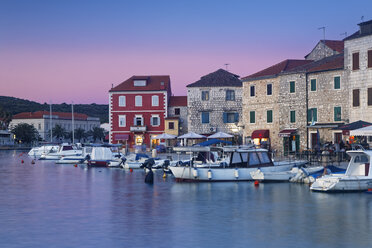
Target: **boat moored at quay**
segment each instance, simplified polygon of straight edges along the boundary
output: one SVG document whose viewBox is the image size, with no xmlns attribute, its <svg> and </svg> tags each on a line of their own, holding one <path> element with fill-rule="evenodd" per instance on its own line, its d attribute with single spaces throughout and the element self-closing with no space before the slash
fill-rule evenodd
<svg viewBox="0 0 372 248">
<path fill-rule="evenodd" d="M 179 181 L 246 181 L 253 180 L 251 173 L 259 169 L 264 172 L 282 172 L 291 170 L 294 166 L 303 166 L 307 161 L 284 161 L 276 162 L 272 161 L 269 155 L 268 150 L 264 149 L 258 149 L 247 147 L 216 148 L 208 147 L 204 147 L 203 150 L 207 156 L 204 163 L 200 164 L 195 162 L 195 157 L 192 158 L 190 165 L 186 165 L 170 166 L 169 168 L 178 182 Z M 191 155 L 198 152 L 196 147 L 175 147 L 173 151 L 180 152 L 185 152 Z M 223 159 L 214 159 L 209 157 L 210 152 L 216 149 Z"/>
<path fill-rule="evenodd" d="M 346 153 L 351 157 L 345 173 L 343 174 L 335 174 L 325 175 L 315 180 L 315 182 L 311 185 L 310 189 L 314 191 L 325 192 L 334 192 L 357 191 L 365 191 L 372 188 L 372 172 L 370 168 L 371 157 L 372 155 L 372 150 L 351 150 Z"/>
</svg>

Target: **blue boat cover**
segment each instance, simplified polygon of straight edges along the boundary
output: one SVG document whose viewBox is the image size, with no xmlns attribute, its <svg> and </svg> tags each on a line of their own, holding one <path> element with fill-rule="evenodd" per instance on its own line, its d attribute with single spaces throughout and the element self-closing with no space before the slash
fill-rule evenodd
<svg viewBox="0 0 372 248">
<path fill-rule="evenodd" d="M 224 144 L 232 145 L 232 142 L 228 141 L 221 140 L 217 139 L 211 139 L 206 141 L 193 145 L 196 146 L 210 146 L 210 145 L 223 143 Z"/>
</svg>

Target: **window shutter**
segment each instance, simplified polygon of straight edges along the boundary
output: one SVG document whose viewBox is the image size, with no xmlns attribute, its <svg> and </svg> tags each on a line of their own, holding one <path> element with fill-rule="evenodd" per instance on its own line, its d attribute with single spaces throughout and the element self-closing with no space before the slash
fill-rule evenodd
<svg viewBox="0 0 372 248">
<path fill-rule="evenodd" d="M 359 89 L 354 89 L 353 92 L 353 107 L 357 107 L 360 106 L 359 97 Z"/>
<path fill-rule="evenodd" d="M 255 123 L 255 111 L 251 111 L 250 114 L 250 123 Z"/>
<path fill-rule="evenodd" d="M 352 66 L 353 70 L 358 70 L 359 68 L 359 52 L 355 53 L 354 52 L 352 56 L 353 64 Z"/>
<path fill-rule="evenodd" d="M 234 115 L 234 122 L 237 122 L 235 123 L 239 122 L 239 113 L 234 113 L 235 117 Z"/>
<path fill-rule="evenodd" d="M 338 76 L 339 77 L 334 77 L 334 89 L 340 89 L 340 77 Z"/>
<path fill-rule="evenodd" d="M 134 126 L 136 126 L 136 118 L 135 116 L 133 120 Z"/>
<path fill-rule="evenodd" d="M 312 79 L 311 82 L 311 91 L 316 91 L 316 79 Z"/>
<path fill-rule="evenodd" d="M 341 107 L 334 107 L 334 121 L 341 121 Z"/>
<path fill-rule="evenodd" d="M 369 50 L 368 53 L 368 68 L 372 68 L 372 50 Z"/>
<path fill-rule="evenodd" d="M 372 88 L 368 88 L 368 106 L 371 106 L 372 104 Z"/>
<path fill-rule="evenodd" d="M 228 121 L 227 117 L 227 113 L 225 111 L 223 114 L 223 123 L 227 123 Z"/>
<path fill-rule="evenodd" d="M 313 120 L 316 121 L 317 121 L 317 108 L 313 108 Z"/>
</svg>

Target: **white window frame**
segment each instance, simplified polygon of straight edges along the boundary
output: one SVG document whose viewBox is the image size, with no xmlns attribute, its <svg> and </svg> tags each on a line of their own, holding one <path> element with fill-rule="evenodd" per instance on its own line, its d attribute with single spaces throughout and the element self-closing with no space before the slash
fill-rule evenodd
<svg viewBox="0 0 372 248">
<path fill-rule="evenodd" d="M 125 107 L 126 105 L 126 96 L 119 96 L 119 106 L 121 107 Z"/>
<path fill-rule="evenodd" d="M 138 107 L 142 107 L 143 105 L 142 100 L 142 96 L 137 96 L 139 95 L 135 96 L 135 106 Z"/>
<path fill-rule="evenodd" d="M 118 118 L 119 124 L 118 122 L 119 126 L 120 127 L 126 127 L 126 115 L 119 115 Z"/>
<path fill-rule="evenodd" d="M 159 96 L 157 95 L 153 95 L 152 98 L 152 106 L 159 106 Z"/>
<path fill-rule="evenodd" d="M 151 115 L 151 126 L 156 126 L 156 127 L 160 126 L 160 116 L 158 115 Z M 155 118 L 159 119 L 158 120 L 158 124 L 156 125 L 153 124 L 154 117 Z"/>
<path fill-rule="evenodd" d="M 144 119 L 142 115 L 135 115 L 134 120 L 134 126 L 138 126 L 137 123 L 137 118 L 141 118 L 141 125 L 139 126 L 144 126 Z"/>
</svg>

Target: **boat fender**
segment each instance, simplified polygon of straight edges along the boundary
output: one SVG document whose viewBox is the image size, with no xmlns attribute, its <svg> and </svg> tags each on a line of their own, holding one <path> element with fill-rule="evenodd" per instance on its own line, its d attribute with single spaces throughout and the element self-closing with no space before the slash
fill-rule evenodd
<svg viewBox="0 0 372 248">
<path fill-rule="evenodd" d="M 24 160 L 21 160 L 22 165 L 24 162 Z"/>
<path fill-rule="evenodd" d="M 130 172 L 133 172 L 133 170 L 134 169 L 130 168 Z"/>
<path fill-rule="evenodd" d="M 259 181 L 257 180 L 255 181 L 254 182 L 254 186 L 257 187 L 259 186 Z"/>
<path fill-rule="evenodd" d="M 239 177 L 239 172 L 237 168 L 235 168 L 234 175 L 237 180 Z"/>
<path fill-rule="evenodd" d="M 193 170 L 193 174 L 194 178 L 197 178 L 198 176 L 198 172 L 197 168 L 194 168 Z"/>
<path fill-rule="evenodd" d="M 212 172 L 209 168 L 208 173 L 208 179 L 211 180 L 212 178 Z"/>
</svg>

